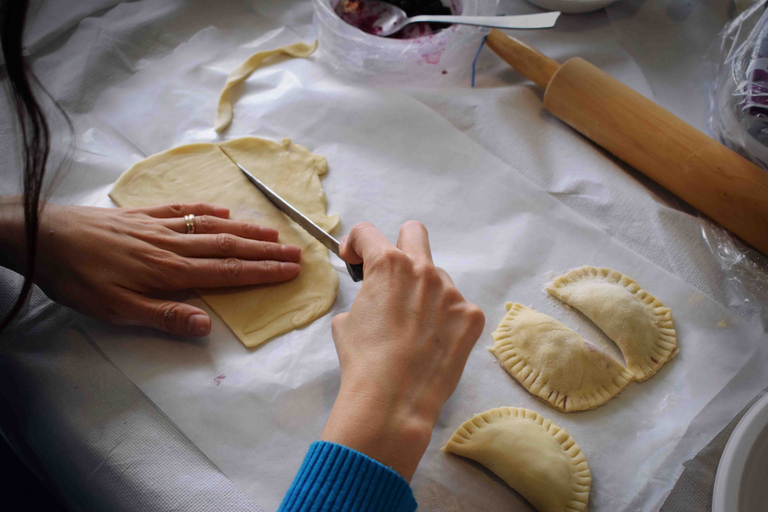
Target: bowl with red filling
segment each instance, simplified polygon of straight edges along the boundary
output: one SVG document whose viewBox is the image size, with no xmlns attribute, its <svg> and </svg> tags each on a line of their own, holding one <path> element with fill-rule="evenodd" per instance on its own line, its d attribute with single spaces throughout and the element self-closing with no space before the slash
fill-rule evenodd
<svg viewBox="0 0 768 512">
<path fill-rule="evenodd" d="M 478 27 L 431 23 L 418 23 L 409 25 L 392 36 L 384 37 L 377 35 L 371 26 L 377 13 L 365 11 L 366 4 L 357 0 L 313 0 L 319 43 L 319 59 L 336 73 L 346 78 L 382 86 L 417 86 L 456 85 L 471 73 L 472 60 L 483 38 L 483 29 Z M 424 14 L 447 14 L 485 16 L 495 14 L 499 0 L 386 0 L 391 4 L 403 9 L 409 17 Z"/>
</svg>

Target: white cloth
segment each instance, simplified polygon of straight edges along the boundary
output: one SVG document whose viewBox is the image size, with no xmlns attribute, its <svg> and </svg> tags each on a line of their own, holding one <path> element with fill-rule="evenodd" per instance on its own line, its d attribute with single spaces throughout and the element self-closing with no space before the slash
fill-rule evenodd
<svg viewBox="0 0 768 512">
<path fill-rule="evenodd" d="M 587 263 L 623 262 L 633 268 L 621 268 L 674 308 L 681 329 L 681 357 L 648 384 L 636 385 L 603 409 L 577 417 L 559 416 L 526 395 L 498 368 L 479 343 L 457 394 L 447 406 L 413 487 L 427 510 L 483 502 L 483 510 L 514 506 L 515 495 L 436 451 L 447 432 L 482 407 L 525 404 L 566 427 L 587 452 L 596 479 L 592 503 L 600 510 L 652 510 L 659 507 L 686 461 L 727 423 L 761 387 L 759 367 L 741 366 L 752 350 L 761 350 L 759 330 L 745 325 L 733 342 L 744 349 L 702 381 L 692 366 L 690 378 L 678 370 L 708 353 L 715 341 L 730 338 L 705 328 L 706 317 L 687 301 L 700 301 L 707 314 L 727 315 L 706 297 L 728 305 L 738 298 L 701 237 L 699 219 L 669 206 L 675 199 L 632 171 L 625 172 L 614 160 L 541 109 L 540 93 L 486 49 L 479 59 L 477 87 L 378 92 L 333 83 L 313 62 L 296 62 L 258 72 L 244 85 L 229 138 L 247 133 L 274 138 L 288 135 L 328 158 L 332 168 L 325 182 L 330 213 L 341 213 L 346 231 L 357 220 L 373 220 L 391 236 L 405 217 L 429 219 L 436 259 L 454 275 L 460 288 L 487 310 L 489 333 L 502 314 L 494 308 L 513 298 L 545 308 L 553 307 L 539 293 L 547 272 Z M 106 192 L 119 174 L 137 160 L 177 144 L 212 139 L 216 94 L 230 69 L 256 50 L 280 46 L 312 35 L 310 2 L 255 2 L 251 7 L 222 3 L 143 0 L 110 7 L 106 3 L 78 4 L 86 18 L 30 19 L 36 44 L 30 48 L 34 69 L 76 122 L 75 162 L 53 192 L 55 201 L 106 205 Z M 337 378 L 327 316 L 308 328 L 250 353 L 230 341 L 231 333 L 215 321 L 212 337 L 197 344 L 179 344 L 145 331 L 110 329 L 86 321 L 101 348 L 237 485 L 266 508 L 276 506 L 333 399 Z M 727 19 L 727 2 L 699 3 L 622 0 L 604 12 L 562 18 L 556 29 L 518 34 L 556 60 L 581 55 L 702 129 L 707 101 L 702 91 L 688 87 L 707 41 Z M 628 485 L 620 472 L 610 472 L 611 435 L 594 436 L 597 418 L 612 424 L 641 407 L 656 407 L 665 429 L 640 422 L 632 451 L 637 479 Z M 440 147 L 434 132 L 448 140 L 455 160 L 436 167 L 434 149 Z M 343 283 L 335 311 L 345 310 L 355 295 L 350 283 Z M 283 441 L 270 449 L 258 428 L 279 428 Z M 501 12 L 532 12 L 537 9 L 521 2 L 501 2 Z M 258 459 L 276 463 L 261 470 L 252 453 L 254 448 L 265 449 Z M 528 192 L 517 204 L 504 204 L 503 190 L 512 200 L 521 189 Z M 685 411 L 685 421 L 676 423 L 669 413 L 675 406 Z M 589 261 L 571 261 L 555 241 Z M 489 386 L 509 391 L 508 404 L 489 391 Z M 740 316 L 756 319 L 755 310 L 738 304 Z M 527 179 L 560 200 L 569 210 L 538 191 Z M 17 182 L 5 174 L 2 191 L 11 190 Z M 552 215 L 538 208 L 556 211 L 562 226 L 550 225 Z M 456 485 L 470 471 L 473 485 Z M 424 137 L 407 134 L 415 126 L 423 128 Z M 346 133 L 340 118 L 359 129 Z M 386 136 L 392 147 L 382 146 L 376 136 Z M 658 267 L 698 289 L 697 293 Z M 727 386 L 728 378 L 744 386 Z M 464 223 L 462 208 L 471 208 Z M 42 4 L 35 12 L 51 12 Z"/>
</svg>

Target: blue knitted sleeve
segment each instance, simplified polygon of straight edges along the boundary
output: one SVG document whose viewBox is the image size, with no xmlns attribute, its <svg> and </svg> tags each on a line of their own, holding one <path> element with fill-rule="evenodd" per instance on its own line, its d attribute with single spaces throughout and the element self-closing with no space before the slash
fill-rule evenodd
<svg viewBox="0 0 768 512">
<path fill-rule="evenodd" d="M 344 446 L 327 442 L 316 442 L 311 445 L 303 463 L 285 497 L 278 512 L 406 512 L 416 511 L 417 505 L 409 485 L 398 473 L 369 457 Z"/>
</svg>

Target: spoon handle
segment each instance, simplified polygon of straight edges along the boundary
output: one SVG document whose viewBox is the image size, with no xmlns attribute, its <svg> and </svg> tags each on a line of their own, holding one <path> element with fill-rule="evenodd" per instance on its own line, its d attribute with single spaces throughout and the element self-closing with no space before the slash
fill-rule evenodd
<svg viewBox="0 0 768 512">
<path fill-rule="evenodd" d="M 553 12 L 543 13 L 528 15 L 506 16 L 480 16 L 422 15 L 413 17 L 408 19 L 408 23 L 421 22 L 438 22 L 456 24 L 480 26 L 507 29 L 528 29 L 549 28 L 554 26 L 556 21 L 561 13 L 558 10 Z"/>
</svg>

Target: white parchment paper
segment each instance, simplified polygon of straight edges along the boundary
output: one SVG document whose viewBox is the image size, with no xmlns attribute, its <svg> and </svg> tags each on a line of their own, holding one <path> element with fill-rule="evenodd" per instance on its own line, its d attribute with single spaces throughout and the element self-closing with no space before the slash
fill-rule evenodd
<svg viewBox="0 0 768 512">
<path fill-rule="evenodd" d="M 472 415 L 497 406 L 521 406 L 535 410 L 568 430 L 585 452 L 593 474 L 591 510 L 655 510 L 671 488 L 684 460 L 693 456 L 768 380 L 760 371 L 768 360 L 765 337 L 756 327 L 743 324 L 725 308 L 617 242 L 531 183 L 523 174 L 487 151 L 423 103 L 399 92 L 371 90 L 339 83 L 313 60 L 298 59 L 260 70 L 245 83 L 235 106 L 235 120 L 224 138 L 252 135 L 276 139 L 287 137 L 328 158 L 330 171 L 324 182 L 330 213 L 340 213 L 343 233 L 359 220 L 374 222 L 393 241 L 402 222 L 417 218 L 428 226 L 435 262 L 447 270 L 466 297 L 480 305 L 487 315 L 487 326 L 471 356 L 459 387 L 443 410 L 431 444 L 412 483 L 421 510 L 503 511 L 527 509 L 520 497 L 480 466 L 439 451 L 454 429 Z M 348 310 L 359 286 L 346 277 L 341 261 L 333 259 L 342 281 L 333 311 L 306 328 L 287 334 L 255 350 L 246 349 L 217 318 L 209 337 L 201 340 L 170 339 L 148 330 L 109 327 L 87 319 L 82 320 L 101 348 L 226 475 L 267 510 L 276 509 L 310 443 L 318 438 L 338 389 L 338 366 L 330 333 L 332 314 Z M 586 320 L 543 295 L 543 285 L 558 273 L 583 264 L 612 267 L 630 275 L 673 310 L 681 353 L 646 384 L 631 384 L 619 397 L 594 411 L 562 415 L 533 398 L 505 373 L 486 348 L 509 299 L 555 316 L 601 346 L 611 347 Z M 219 140 L 211 128 L 217 96 L 229 70 L 253 52 L 295 42 L 298 38 L 286 29 L 262 30 L 250 43 L 234 46 L 231 34 L 214 27 L 199 31 L 162 58 L 137 63 L 133 75 L 99 95 L 89 113 L 77 117 L 77 163 L 67 182 L 70 196 L 80 203 L 105 204 L 110 182 L 131 164 L 148 155 L 184 143 Z M 104 184 L 76 194 L 76 178 L 97 170 Z M 187 299 L 204 308 L 202 301 L 194 297 Z"/>
</svg>

